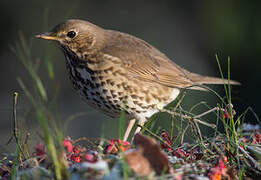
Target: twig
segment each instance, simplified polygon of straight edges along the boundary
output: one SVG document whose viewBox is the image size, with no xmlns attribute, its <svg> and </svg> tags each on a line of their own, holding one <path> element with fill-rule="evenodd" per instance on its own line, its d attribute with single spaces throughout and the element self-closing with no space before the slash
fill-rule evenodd
<svg viewBox="0 0 261 180">
<path fill-rule="evenodd" d="M 216 142 L 211 142 L 213 141 L 209 142 L 214 148 L 221 157 L 222 155 L 223 154 L 221 150 L 215 143 Z"/>
<path fill-rule="evenodd" d="M 176 105 L 173 110 L 173 112 L 176 112 L 177 109 L 180 105 L 186 94 L 186 93 L 187 92 L 183 91 L 184 92 L 180 99 Z M 170 138 L 171 139 L 173 139 L 174 123 L 174 115 L 172 115 L 171 122 Z"/>
<path fill-rule="evenodd" d="M 250 161 L 252 167 L 253 165 L 254 167 L 255 168 L 260 171 L 261 171 L 261 169 L 259 167 L 258 163 L 254 158 L 250 156 L 248 152 L 243 149 L 242 147 L 238 146 L 239 150 L 244 154 L 246 158 Z"/>
<path fill-rule="evenodd" d="M 17 92 L 14 92 L 13 97 L 14 98 L 13 101 L 13 124 L 14 122 L 13 127 L 13 134 L 16 140 L 17 142 L 18 140 L 18 134 L 17 119 L 17 114 L 16 116 L 17 112 L 16 109 L 18 94 Z"/>
<path fill-rule="evenodd" d="M 189 126 L 189 124 L 188 124 L 183 131 L 181 135 L 180 145 L 181 144 L 183 144 L 184 138 L 184 136 Z"/>
<path fill-rule="evenodd" d="M 202 135 L 199 127 L 197 123 L 198 122 L 193 121 L 193 123 L 192 123 L 195 127 L 195 129 L 198 135 L 201 142 L 203 141 Z"/>
<path fill-rule="evenodd" d="M 13 124 L 14 122 L 13 127 L 13 135 L 15 139 L 17 145 L 20 151 L 26 160 L 26 157 L 22 149 L 22 147 L 19 141 L 18 127 L 17 122 L 17 113 L 16 108 L 18 96 L 18 93 L 16 92 L 14 92 L 13 97 Z"/>
<path fill-rule="evenodd" d="M 29 131 L 28 133 L 27 131 L 26 135 L 23 145 L 25 152 L 26 150 L 27 156 L 27 157 L 31 156 L 29 154 L 28 146 L 28 142 L 30 135 Z"/>
<path fill-rule="evenodd" d="M 79 143 L 81 141 L 86 141 L 86 142 L 91 144 L 92 145 L 96 147 L 100 146 L 95 143 L 95 142 L 91 141 L 93 140 L 85 137 L 81 137 L 71 142 L 74 144 Z M 110 141 L 104 138 L 94 138 L 94 141 L 96 140 L 101 141 L 103 141 L 109 144 L 110 144 Z"/>
<path fill-rule="evenodd" d="M 187 115 L 183 115 L 179 113 L 170 111 L 171 110 L 161 109 L 160 110 L 161 112 L 165 112 L 171 114 L 171 115 L 175 115 L 188 120 L 192 120 L 196 122 L 212 128 L 216 128 L 216 125 L 215 124 L 211 124 L 206 122 L 204 122 L 198 119 Z"/>
<path fill-rule="evenodd" d="M 201 114 L 195 116 L 192 118 L 199 118 L 204 116 L 214 111 L 218 111 L 221 109 L 217 107 L 214 108 L 209 110 Z"/>
<path fill-rule="evenodd" d="M 142 127 L 140 128 L 143 129 L 156 138 L 157 138 L 160 142 L 165 143 L 163 144 L 172 149 L 174 148 L 172 147 L 168 144 L 166 143 L 168 142 L 166 142 L 160 137 L 154 133 L 144 126 L 143 126 L 139 124 L 137 124 L 138 127 Z"/>
<path fill-rule="evenodd" d="M 16 109 L 18 94 L 17 92 L 14 92 L 13 97 L 13 134 L 7 142 L 6 145 L 8 145 L 13 139 L 14 137 L 15 139 L 15 141 L 18 147 L 20 152 L 21 152 L 25 159 L 26 159 L 26 157 L 22 149 L 23 149 L 19 141 L 18 129 L 17 122 Z"/>
</svg>

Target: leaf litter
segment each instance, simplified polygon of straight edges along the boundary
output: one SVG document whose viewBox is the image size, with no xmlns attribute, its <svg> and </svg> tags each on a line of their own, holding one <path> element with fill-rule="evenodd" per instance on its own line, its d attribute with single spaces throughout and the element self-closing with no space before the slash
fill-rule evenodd
<svg viewBox="0 0 261 180">
<path fill-rule="evenodd" d="M 247 124 L 245 129 L 239 138 L 240 144 L 238 155 L 240 167 L 231 160 L 230 152 L 227 148 L 227 143 L 222 141 L 222 137 L 218 136 L 210 141 L 203 141 L 204 145 L 202 145 L 184 143 L 174 147 L 167 131 L 165 130 L 161 132 L 160 136 L 164 143 L 146 135 L 136 134 L 132 144 L 118 139 L 112 139 L 108 141 L 101 139 L 93 141 L 91 145 L 87 145 L 83 143 L 84 138 L 75 141 L 68 137 L 63 140 L 64 151 L 59 158 L 66 162 L 66 168 L 69 173 L 69 179 L 122 179 L 125 171 L 128 178 L 163 179 L 198 179 L 202 180 L 207 179 L 215 180 L 228 179 L 238 179 L 241 173 L 241 177 L 248 177 L 248 179 L 255 179 L 261 177 L 261 168 L 260 164 L 261 150 L 261 137 L 260 130 L 255 127 L 251 128 Z M 18 164 L 18 168 L 17 179 L 55 179 L 54 175 L 52 162 L 48 156 L 45 145 L 40 142 L 34 146 L 34 151 L 29 159 L 24 160 L 20 157 Z M 13 163 L 15 162 L 15 156 L 8 154 L 0 162 L 0 177 L 4 180 L 10 178 Z"/>
</svg>

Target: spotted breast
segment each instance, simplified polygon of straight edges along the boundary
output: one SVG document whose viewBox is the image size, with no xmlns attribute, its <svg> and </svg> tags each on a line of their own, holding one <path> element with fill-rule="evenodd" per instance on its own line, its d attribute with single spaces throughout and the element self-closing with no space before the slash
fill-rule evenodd
<svg viewBox="0 0 261 180">
<path fill-rule="evenodd" d="M 74 88 L 89 105 L 102 111 L 112 117 L 118 117 L 122 109 L 125 109 L 129 120 L 131 118 L 136 118 L 140 120 L 145 120 L 158 111 L 156 107 L 159 104 L 166 105 L 179 94 L 179 90 L 160 85 L 160 84 L 155 85 L 149 82 L 141 82 L 134 78 L 128 77 L 124 72 L 124 68 L 117 67 L 117 68 L 112 65 L 108 65 L 102 68 L 91 69 L 91 67 L 95 66 L 93 62 L 89 61 L 82 61 L 73 54 L 72 53 L 65 52 L 66 64 L 70 79 L 72 82 Z"/>
</svg>

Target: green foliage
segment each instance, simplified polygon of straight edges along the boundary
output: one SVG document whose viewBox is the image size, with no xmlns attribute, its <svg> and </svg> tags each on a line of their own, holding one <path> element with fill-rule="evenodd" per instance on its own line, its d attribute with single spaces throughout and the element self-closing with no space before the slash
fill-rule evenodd
<svg viewBox="0 0 261 180">
<path fill-rule="evenodd" d="M 37 69 L 38 65 L 37 60 L 34 64 L 31 60 L 31 43 L 28 45 L 22 33 L 21 32 L 19 33 L 20 41 L 15 44 L 15 47 L 12 47 L 12 51 L 16 54 L 17 57 L 22 63 L 26 69 L 30 76 L 33 81 L 33 85 L 34 83 L 36 87 L 35 87 L 38 92 L 38 94 L 41 98 L 42 100 L 47 101 L 47 94 L 42 82 L 40 79 L 40 78 L 37 73 Z"/>
<path fill-rule="evenodd" d="M 12 48 L 13 52 L 17 55 L 17 57 L 22 63 L 29 74 L 32 81 L 32 88 L 36 91 L 29 90 L 21 78 L 17 79 L 19 84 L 32 105 L 35 112 L 36 118 L 38 121 L 43 133 L 43 139 L 46 145 L 49 156 L 53 162 L 55 175 L 56 179 L 68 179 L 68 173 L 66 168 L 66 164 L 59 158 L 63 151 L 62 141 L 63 137 L 61 132 L 56 126 L 54 122 L 56 121 L 56 115 L 52 113 L 49 108 L 50 104 L 53 100 L 48 100 L 46 91 L 44 87 L 41 79 L 38 74 L 39 61 L 33 61 L 31 51 L 31 46 L 28 45 L 22 33 L 20 33 L 20 42 L 16 43 L 16 46 Z M 53 79 L 52 70 L 53 69 L 52 64 L 49 63 L 46 67 L 49 75 L 50 79 Z"/>
<path fill-rule="evenodd" d="M 127 125 L 125 125 L 126 119 L 125 117 L 126 113 L 124 109 L 123 109 L 120 114 L 119 123 L 119 137 L 122 141 L 123 139 L 125 126 Z"/>
</svg>

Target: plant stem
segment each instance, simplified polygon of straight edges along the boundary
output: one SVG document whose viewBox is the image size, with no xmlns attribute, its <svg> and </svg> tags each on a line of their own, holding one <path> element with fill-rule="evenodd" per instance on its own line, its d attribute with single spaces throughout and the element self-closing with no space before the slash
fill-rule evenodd
<svg viewBox="0 0 261 180">
<path fill-rule="evenodd" d="M 24 153 L 21 145 L 20 142 L 19 136 L 20 136 L 18 132 L 17 116 L 17 107 L 16 109 L 18 98 L 18 93 L 16 92 L 14 92 L 13 97 L 13 124 L 14 122 L 13 127 L 13 135 L 14 137 L 19 150 L 22 154 L 25 159 L 27 159 Z"/>
</svg>

